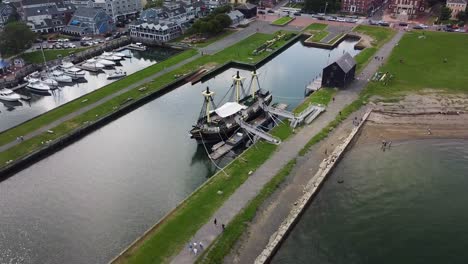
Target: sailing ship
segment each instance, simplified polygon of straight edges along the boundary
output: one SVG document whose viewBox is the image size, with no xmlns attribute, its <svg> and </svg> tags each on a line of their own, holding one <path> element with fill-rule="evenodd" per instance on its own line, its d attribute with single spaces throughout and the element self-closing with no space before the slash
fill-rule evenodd
<svg viewBox="0 0 468 264">
<path fill-rule="evenodd" d="M 236 117 L 246 122 L 253 120 L 264 112 L 263 106 L 271 104 L 272 98 L 272 94 L 268 91 L 260 88 L 260 85 L 257 72 L 253 71 L 251 74 L 251 79 L 249 87 L 247 91 L 244 89 L 243 82 L 245 78 L 240 76 L 238 71 L 233 77 L 233 82 L 230 88 L 232 101 L 227 102 L 218 108 L 213 99 L 215 93 L 208 88 L 202 92 L 204 99 L 203 105 L 197 122 L 190 131 L 191 137 L 195 139 L 200 143 L 215 143 L 228 138 L 239 129 L 239 124 Z"/>
</svg>

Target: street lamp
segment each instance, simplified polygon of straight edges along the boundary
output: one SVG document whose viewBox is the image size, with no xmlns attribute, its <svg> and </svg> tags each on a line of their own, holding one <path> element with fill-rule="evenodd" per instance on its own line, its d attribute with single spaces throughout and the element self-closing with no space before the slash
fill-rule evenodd
<svg viewBox="0 0 468 264">
<path fill-rule="evenodd" d="M 324 11 L 324 15 L 326 15 L 326 11 L 328 4 L 328 3 L 327 1 L 325 7 Z"/>
</svg>

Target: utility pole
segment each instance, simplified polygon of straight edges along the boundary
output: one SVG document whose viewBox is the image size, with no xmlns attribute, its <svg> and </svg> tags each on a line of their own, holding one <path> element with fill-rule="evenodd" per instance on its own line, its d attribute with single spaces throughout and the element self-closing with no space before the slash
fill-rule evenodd
<svg viewBox="0 0 468 264">
<path fill-rule="evenodd" d="M 327 1 L 325 7 L 324 11 L 324 15 L 326 15 L 326 11 L 328 4 L 328 3 Z"/>
</svg>

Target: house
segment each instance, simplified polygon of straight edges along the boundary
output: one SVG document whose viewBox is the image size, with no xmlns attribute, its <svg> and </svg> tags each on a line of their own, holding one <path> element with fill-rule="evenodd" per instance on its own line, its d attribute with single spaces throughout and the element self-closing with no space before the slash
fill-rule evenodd
<svg viewBox="0 0 468 264">
<path fill-rule="evenodd" d="M 125 20 L 129 17 L 136 17 L 137 14 L 143 10 L 142 0 L 91 0 L 89 6 L 91 7 L 100 8 L 104 9 L 107 14 L 112 17 L 115 21 L 119 19 Z"/>
<path fill-rule="evenodd" d="M 241 21 L 245 19 L 244 14 L 243 14 L 238 10 L 234 10 L 226 14 L 231 18 L 232 22 L 231 27 L 235 27 L 239 25 L 241 22 Z"/>
<path fill-rule="evenodd" d="M 4 27 L 4 26 L 8 21 L 8 20 L 16 15 L 16 11 L 14 6 L 10 4 L 4 3 L 0 3 L 0 29 Z"/>
<path fill-rule="evenodd" d="M 245 0 L 230 0 L 229 3 L 233 5 L 244 4 L 248 2 Z"/>
<path fill-rule="evenodd" d="M 219 7 L 226 5 L 229 2 L 226 0 L 206 0 L 205 3 L 208 9 L 209 10 L 213 10 Z"/>
<path fill-rule="evenodd" d="M 33 32 L 40 33 L 49 33 L 61 31 L 63 28 L 69 21 L 75 11 L 75 7 L 70 4 L 65 4 L 63 0 L 51 0 L 47 1 L 35 0 L 21 0 L 18 12 L 22 19 L 30 27 Z"/>
<path fill-rule="evenodd" d="M 348 53 L 346 53 L 336 61 L 329 65 L 323 69 L 322 78 L 322 86 L 327 87 L 334 87 L 343 88 L 349 84 L 354 80 L 356 67 L 356 62 L 352 56 Z"/>
<path fill-rule="evenodd" d="M 426 2 L 425 0 L 391 0 L 391 1 L 388 7 L 391 10 L 392 16 L 400 21 L 407 21 L 418 17 L 425 12 Z"/>
<path fill-rule="evenodd" d="M 67 26 L 63 30 L 64 33 L 72 35 L 76 35 L 80 36 L 87 35 L 92 35 L 109 33 L 115 30 L 114 20 L 101 8 L 79 7 L 76 11 L 74 15 Z"/>
<path fill-rule="evenodd" d="M 376 9 L 382 6 L 384 2 L 383 0 L 342 0 L 341 3 L 341 11 L 345 13 L 358 14 L 368 15 L 372 15 Z"/>
<path fill-rule="evenodd" d="M 237 6 L 235 9 L 240 11 L 244 16 L 244 17 L 248 19 L 254 17 L 256 17 L 257 13 L 257 6 L 249 3 L 244 3 L 244 4 Z"/>
<path fill-rule="evenodd" d="M 175 38 L 176 38 L 182 34 L 182 27 L 176 23 L 172 22 L 146 23 L 147 22 L 130 26 L 130 35 L 134 40 L 152 44 L 167 42 Z"/>
<path fill-rule="evenodd" d="M 452 11 L 451 15 L 451 19 L 457 19 L 457 16 L 459 12 L 465 12 L 465 11 L 467 7 L 467 1 L 465 0 L 447 0 L 446 5 Z"/>
</svg>

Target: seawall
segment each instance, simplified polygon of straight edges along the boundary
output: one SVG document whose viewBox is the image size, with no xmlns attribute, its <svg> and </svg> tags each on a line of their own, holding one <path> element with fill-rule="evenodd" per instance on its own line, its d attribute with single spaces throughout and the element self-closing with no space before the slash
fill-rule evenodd
<svg viewBox="0 0 468 264">
<path fill-rule="evenodd" d="M 330 156 L 322 161 L 317 172 L 306 185 L 303 190 L 304 194 L 300 199 L 296 201 L 295 206 L 290 213 L 282 223 L 278 229 L 270 238 L 268 244 L 255 261 L 255 264 L 261 264 L 268 263 L 274 255 L 295 225 L 299 220 L 302 213 L 306 210 L 308 205 L 313 199 L 320 189 L 327 177 L 339 161 L 343 156 L 347 148 L 359 132 L 361 127 L 366 121 L 372 111 L 370 109 L 363 117 L 363 121 L 358 126 L 354 127 L 352 131 L 346 139 L 334 149 Z"/>
</svg>

